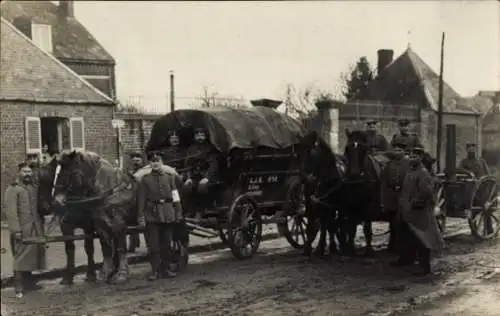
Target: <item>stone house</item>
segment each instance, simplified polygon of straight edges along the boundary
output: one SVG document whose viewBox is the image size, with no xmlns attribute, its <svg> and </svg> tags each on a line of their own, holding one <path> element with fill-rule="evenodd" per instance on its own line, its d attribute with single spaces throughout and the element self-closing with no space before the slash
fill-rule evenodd
<svg viewBox="0 0 500 316">
<path fill-rule="evenodd" d="M 51 54 L 87 81 L 112 99 L 116 98 L 115 67 L 115 60 L 83 25 L 76 19 L 74 9 L 74 1 L 59 1 L 58 5 L 50 1 L 8 1 L 1 2 L 1 16 L 12 24 L 43 50 Z"/>
<path fill-rule="evenodd" d="M 380 118 L 383 131 L 386 137 L 391 138 L 393 134 L 397 132 L 396 118 L 407 118 L 413 122 L 414 131 L 418 134 L 425 148 L 435 156 L 437 143 L 437 118 L 439 91 L 439 75 L 409 46 L 399 57 L 393 60 L 394 50 L 383 49 L 378 51 L 377 77 L 368 84 L 370 98 L 369 102 L 383 104 L 383 112 L 389 112 L 388 119 L 384 115 L 378 116 L 374 112 L 373 117 Z M 465 143 L 474 142 L 481 146 L 481 114 L 474 104 L 461 96 L 448 84 L 443 82 L 443 124 L 442 163 L 444 163 L 444 153 L 446 146 L 446 137 L 445 124 L 456 124 L 457 142 L 457 153 L 459 158 L 465 156 Z M 340 108 L 340 120 L 345 116 L 344 111 Z"/>
<path fill-rule="evenodd" d="M 114 159 L 116 155 L 116 135 L 111 123 L 114 114 L 115 102 L 84 79 L 48 52 L 42 49 L 4 18 L 1 18 L 1 28 L 0 100 L 1 164 L 1 190 L 2 196 L 6 186 L 17 173 L 17 164 L 25 159 L 29 155 L 39 155 L 43 144 L 48 144 L 50 150 L 83 149 L 97 152 L 109 159 Z"/>
</svg>

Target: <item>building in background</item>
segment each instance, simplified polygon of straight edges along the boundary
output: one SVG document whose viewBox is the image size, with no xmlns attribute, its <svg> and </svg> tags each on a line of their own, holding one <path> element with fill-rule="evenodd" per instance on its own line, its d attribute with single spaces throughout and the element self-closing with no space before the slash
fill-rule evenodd
<svg viewBox="0 0 500 316">
<path fill-rule="evenodd" d="M 17 174 L 17 164 L 30 155 L 39 155 L 43 145 L 47 144 L 51 152 L 69 149 L 81 149 L 97 152 L 111 161 L 116 157 L 115 141 L 116 135 L 111 123 L 115 106 L 114 100 L 96 88 L 59 60 L 52 54 L 41 48 L 4 18 L 1 18 L 1 39 L 0 90 L 0 106 L 2 114 L 0 118 L 1 146 L 0 154 L 1 168 L 1 192 L 3 197 L 5 187 Z"/>
<path fill-rule="evenodd" d="M 51 54 L 113 100 L 116 98 L 115 67 L 115 60 L 85 27 L 75 18 L 74 1 L 59 1 L 58 5 L 50 1 L 16 1 L 8 0 L 1 3 L 1 16 L 8 21 L 29 38 L 42 50 Z"/>
</svg>

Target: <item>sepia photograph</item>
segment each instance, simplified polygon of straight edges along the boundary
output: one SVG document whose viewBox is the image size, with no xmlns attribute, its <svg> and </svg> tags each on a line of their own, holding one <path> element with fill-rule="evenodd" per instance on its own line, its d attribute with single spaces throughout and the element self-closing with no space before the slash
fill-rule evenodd
<svg viewBox="0 0 500 316">
<path fill-rule="evenodd" d="M 500 0 L 153 1 L 43 0 L 32 1 L 0 0 L 0 86 L 1 316 L 303 316 L 499 316 L 500 306 Z"/>
</svg>

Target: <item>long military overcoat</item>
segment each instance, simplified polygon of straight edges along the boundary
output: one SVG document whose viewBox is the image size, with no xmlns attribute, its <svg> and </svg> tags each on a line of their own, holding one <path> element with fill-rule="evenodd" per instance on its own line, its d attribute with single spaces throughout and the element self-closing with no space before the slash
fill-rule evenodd
<svg viewBox="0 0 500 316">
<path fill-rule="evenodd" d="M 4 200 L 4 205 L 8 226 L 11 233 L 11 239 L 14 233 L 20 233 L 22 238 L 34 238 L 43 236 L 43 224 L 41 218 L 38 213 L 37 202 L 37 188 L 33 185 L 26 185 L 15 182 L 6 189 Z M 12 239 L 11 243 L 13 247 L 12 251 L 14 258 L 14 271 L 26 271 L 41 270 L 45 269 L 46 265 L 45 249 L 44 245 L 27 245 L 23 244 L 18 240 Z"/>
<path fill-rule="evenodd" d="M 391 153 L 387 156 L 391 159 L 386 165 L 383 170 L 380 177 L 381 181 L 381 202 L 384 207 L 384 210 L 390 212 L 397 212 L 400 197 L 405 177 L 410 167 L 409 160 L 401 153 Z"/>
<path fill-rule="evenodd" d="M 411 229 L 426 248 L 435 251 L 440 251 L 443 246 L 443 240 L 440 234 L 437 222 L 434 213 L 435 196 L 433 179 L 428 171 L 424 168 L 422 164 L 417 165 L 419 166 L 414 167 L 406 174 L 400 199 L 400 205 L 401 219 L 407 223 Z"/>
</svg>

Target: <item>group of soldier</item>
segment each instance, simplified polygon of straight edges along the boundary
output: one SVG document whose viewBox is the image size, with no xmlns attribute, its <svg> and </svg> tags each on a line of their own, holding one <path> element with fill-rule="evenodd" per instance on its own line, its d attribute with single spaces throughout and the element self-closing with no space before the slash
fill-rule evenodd
<svg viewBox="0 0 500 316">
<path fill-rule="evenodd" d="M 389 159 L 383 168 L 380 175 L 380 202 L 381 210 L 390 221 L 389 251 L 399 255 L 393 266 L 411 266 L 417 260 L 422 270 L 416 274 L 431 275 L 431 252 L 438 251 L 442 248 L 443 243 L 434 213 L 435 201 L 435 184 L 431 166 L 423 164 L 424 154 L 424 149 L 416 135 L 409 133 L 409 120 L 400 120 L 400 132 L 393 137 L 389 145 L 383 136 L 376 131 L 376 121 L 367 121 L 368 131 L 368 145 L 373 153 L 378 152 L 384 152 Z M 478 157 L 475 144 L 467 144 L 468 155 L 459 163 L 459 168 L 472 174 L 477 178 L 489 173 L 485 161 Z"/>
<path fill-rule="evenodd" d="M 194 220 L 202 220 L 209 185 L 215 178 L 218 166 L 212 145 L 208 142 L 206 130 L 194 129 L 193 137 L 188 148 L 181 146 L 179 136 L 173 131 L 169 136 L 167 150 L 147 153 L 148 166 L 141 152 L 132 154 L 132 167 L 129 172 L 137 182 L 138 188 L 137 203 L 138 225 L 143 226 L 151 268 L 148 280 L 156 280 L 163 277 L 174 277 L 172 242 L 183 218 L 183 205 L 181 195 L 194 204 L 189 207 L 195 212 Z M 409 120 L 400 120 L 400 132 L 393 137 L 390 143 L 376 131 L 376 121 L 370 121 L 367 125 L 368 145 L 373 151 L 388 152 L 389 161 L 384 167 L 381 174 L 380 202 L 382 210 L 392 217 L 389 249 L 400 256 L 394 264 L 398 266 L 412 265 L 417 259 L 424 275 L 431 273 L 430 257 L 431 251 L 440 249 L 443 243 L 439 232 L 434 214 L 434 186 L 432 172 L 422 165 L 424 151 L 417 136 L 409 132 Z M 39 164 L 49 162 L 52 158 L 44 147 L 43 155 L 34 159 L 29 159 L 18 166 L 19 174 L 6 191 L 4 202 L 14 258 L 14 273 L 16 296 L 22 297 L 24 291 L 38 288 L 31 276 L 31 272 L 45 268 L 44 246 L 22 244 L 21 240 L 26 237 L 43 235 L 43 218 L 38 214 L 36 180 L 33 171 Z M 459 168 L 466 170 L 479 177 L 488 173 L 486 163 L 476 155 L 476 144 L 467 144 L 468 155 L 460 163 Z M 182 178 L 173 169 L 163 164 L 163 160 L 170 162 L 182 157 L 195 160 L 194 168 Z M 133 252 L 139 245 L 139 234 L 131 234 L 129 241 L 129 251 Z M 140 177 L 136 177 L 140 170 L 148 170 Z"/>
</svg>

